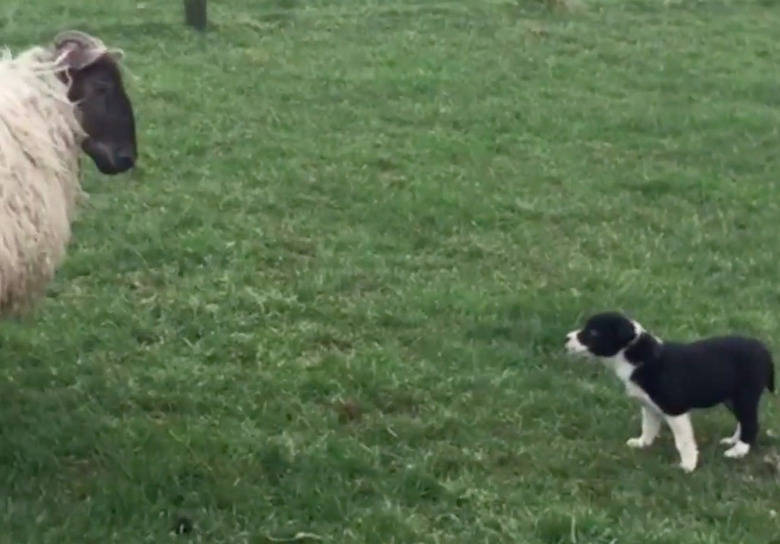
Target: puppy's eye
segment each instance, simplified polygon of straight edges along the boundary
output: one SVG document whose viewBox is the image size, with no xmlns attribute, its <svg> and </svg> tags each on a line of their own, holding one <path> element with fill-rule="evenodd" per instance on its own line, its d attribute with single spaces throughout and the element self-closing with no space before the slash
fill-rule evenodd
<svg viewBox="0 0 780 544">
<path fill-rule="evenodd" d="M 592 338 L 598 337 L 598 331 L 592 329 L 588 331 L 588 336 Z"/>
</svg>

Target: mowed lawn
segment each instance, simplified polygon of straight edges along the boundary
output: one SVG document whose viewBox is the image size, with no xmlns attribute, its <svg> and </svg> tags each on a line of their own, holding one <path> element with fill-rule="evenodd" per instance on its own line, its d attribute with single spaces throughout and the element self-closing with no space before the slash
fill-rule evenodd
<svg viewBox="0 0 780 544">
<path fill-rule="evenodd" d="M 38 0 L 0 6 L 0 42 L 19 50 L 72 26 L 89 31 L 127 52 L 128 87 L 137 106 L 141 163 L 134 175 L 105 180 L 88 164 L 89 204 L 76 223 L 70 256 L 35 316 L 0 325 L 0 543 L 322 542 L 359 543 L 678 544 L 780 542 L 780 490 L 772 460 L 780 448 L 780 398 L 764 397 L 760 446 L 743 461 L 726 460 L 717 441 L 735 428 L 725 408 L 693 416 L 702 462 L 692 475 L 681 472 L 669 429 L 649 451 L 632 451 L 624 441 L 639 434 L 639 411 L 604 368 L 562 355 L 563 336 L 592 310 L 625 309 L 663 339 L 739 331 L 760 336 L 780 352 L 780 265 L 777 252 L 780 229 L 780 5 L 754 1 L 587 1 L 559 10 L 531 0 L 323 0 L 213 1 L 210 14 L 214 27 L 205 37 L 183 27 L 181 3 Z M 189 535 L 174 535 L 174 525 L 195 524 Z"/>
</svg>

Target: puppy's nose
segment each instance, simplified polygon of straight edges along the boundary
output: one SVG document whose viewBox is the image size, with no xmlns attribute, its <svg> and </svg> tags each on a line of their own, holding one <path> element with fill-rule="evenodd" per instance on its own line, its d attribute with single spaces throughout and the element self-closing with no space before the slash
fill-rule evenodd
<svg viewBox="0 0 780 544">
<path fill-rule="evenodd" d="M 568 342 L 571 338 L 572 337 L 572 333 L 567 333 L 565 338 L 564 343 Z"/>
</svg>

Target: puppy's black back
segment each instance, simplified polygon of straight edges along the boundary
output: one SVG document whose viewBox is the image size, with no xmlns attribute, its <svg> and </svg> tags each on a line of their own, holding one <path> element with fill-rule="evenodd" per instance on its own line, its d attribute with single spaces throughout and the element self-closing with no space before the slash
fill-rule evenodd
<svg viewBox="0 0 780 544">
<path fill-rule="evenodd" d="M 760 341 L 740 336 L 719 336 L 688 343 L 673 342 L 655 345 L 653 350 L 647 348 L 641 351 L 649 355 L 637 368 L 632 377 L 666 413 L 682 413 L 693 408 L 707 408 L 720 403 L 748 397 L 759 397 L 764 388 L 774 391 L 774 373 L 772 356 L 768 348 Z"/>
</svg>

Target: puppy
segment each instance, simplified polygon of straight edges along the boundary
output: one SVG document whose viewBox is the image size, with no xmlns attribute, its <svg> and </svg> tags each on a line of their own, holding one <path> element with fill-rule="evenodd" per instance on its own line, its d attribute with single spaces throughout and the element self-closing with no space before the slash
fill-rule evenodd
<svg viewBox="0 0 780 544">
<path fill-rule="evenodd" d="M 765 388 L 774 394 L 774 363 L 769 349 L 758 340 L 734 335 L 709 338 L 689 343 L 664 342 L 645 331 L 640 324 L 617 312 L 605 312 L 591 316 L 582 328 L 566 334 L 565 346 L 568 353 L 600 358 L 624 382 L 628 395 L 641 403 L 641 436 L 627 440 L 628 447 L 643 448 L 650 446 L 658 435 L 663 421 L 671 428 L 680 458 L 680 467 L 687 472 L 694 471 L 698 461 L 698 451 L 690 418 L 690 411 L 724 404 L 738 420 L 734 435 L 720 441 L 729 446 L 724 455 L 730 458 L 740 458 L 746 455 L 754 444 L 758 433 L 758 409 L 760 398 Z"/>
</svg>

